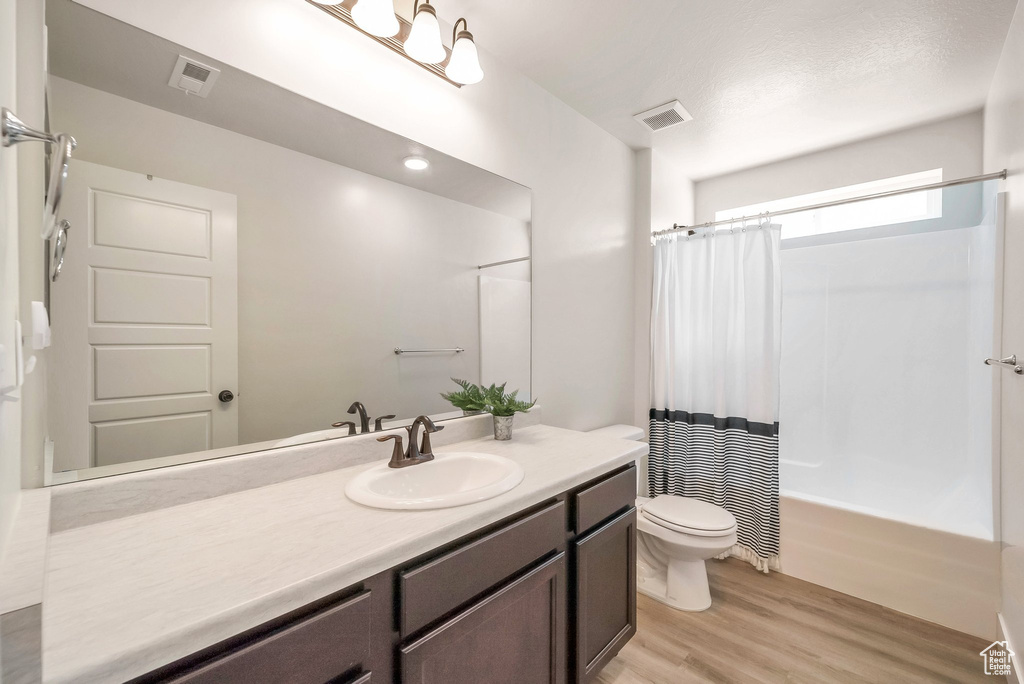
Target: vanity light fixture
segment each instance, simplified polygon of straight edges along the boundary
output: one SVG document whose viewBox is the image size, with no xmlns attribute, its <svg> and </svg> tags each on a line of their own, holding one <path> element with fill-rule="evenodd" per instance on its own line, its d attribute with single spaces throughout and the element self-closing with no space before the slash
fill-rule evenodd
<svg viewBox="0 0 1024 684">
<path fill-rule="evenodd" d="M 451 50 L 443 44 L 435 7 L 427 0 L 415 0 L 412 23 L 394 13 L 393 0 L 306 0 L 311 4 L 386 46 L 456 87 L 479 82 L 483 77 L 476 45 L 465 18 L 461 18 L 455 23 Z"/>
<path fill-rule="evenodd" d="M 442 42 L 440 27 L 434 7 L 429 4 L 429 0 L 416 0 L 414 7 L 414 17 L 408 38 L 404 42 L 403 46 L 406 54 L 413 59 L 424 64 L 438 64 L 444 61 L 447 55 Z"/>
<path fill-rule="evenodd" d="M 429 161 L 422 157 L 416 156 L 411 156 L 404 159 L 404 164 L 406 168 L 415 171 L 421 171 L 425 170 L 430 166 Z"/>
<path fill-rule="evenodd" d="M 472 35 L 468 30 L 468 24 L 465 18 L 460 18 L 456 23 L 453 29 L 453 42 L 452 53 L 445 71 L 447 77 L 454 82 L 466 85 L 478 83 L 484 77 L 479 62 L 478 52 Z M 461 22 L 464 30 L 458 32 L 458 27 Z"/>
<path fill-rule="evenodd" d="M 393 36 L 399 33 L 400 25 L 396 17 L 392 0 L 358 0 L 351 12 L 352 19 L 360 29 L 374 36 L 385 38 Z"/>
</svg>

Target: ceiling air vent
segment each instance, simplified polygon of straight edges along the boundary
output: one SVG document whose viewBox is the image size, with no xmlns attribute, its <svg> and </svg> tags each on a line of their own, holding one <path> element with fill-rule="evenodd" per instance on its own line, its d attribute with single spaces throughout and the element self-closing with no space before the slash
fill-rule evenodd
<svg viewBox="0 0 1024 684">
<path fill-rule="evenodd" d="M 180 55 L 167 85 L 184 91 L 189 94 L 205 98 L 208 94 L 220 73 L 220 70 Z"/>
<path fill-rule="evenodd" d="M 636 120 L 651 131 L 658 131 L 692 120 L 692 116 L 686 111 L 677 99 L 658 107 L 633 115 Z"/>
</svg>

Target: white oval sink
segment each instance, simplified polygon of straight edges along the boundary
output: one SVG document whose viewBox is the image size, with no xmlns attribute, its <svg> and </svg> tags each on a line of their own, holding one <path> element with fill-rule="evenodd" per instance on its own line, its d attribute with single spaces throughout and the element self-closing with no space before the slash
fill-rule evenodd
<svg viewBox="0 0 1024 684">
<path fill-rule="evenodd" d="M 523 480 L 524 472 L 519 464 L 507 458 L 489 454 L 469 452 L 437 453 L 432 461 L 401 468 L 391 468 L 384 463 L 364 471 L 349 481 L 345 489 L 346 497 L 358 503 L 377 508 L 401 510 L 418 510 L 448 508 L 477 502 L 492 498 L 511 490 Z"/>
</svg>

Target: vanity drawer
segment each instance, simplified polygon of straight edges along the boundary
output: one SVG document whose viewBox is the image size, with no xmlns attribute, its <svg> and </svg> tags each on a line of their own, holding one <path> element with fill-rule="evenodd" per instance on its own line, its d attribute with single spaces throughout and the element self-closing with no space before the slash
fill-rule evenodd
<svg viewBox="0 0 1024 684">
<path fill-rule="evenodd" d="M 272 632 L 192 670 L 166 680 L 175 684 L 210 684 L 272 682 L 288 682 L 292 684 L 322 684 L 329 681 L 361 683 L 370 682 L 370 674 L 362 671 L 368 663 L 370 648 L 371 609 L 370 591 L 363 591 L 340 604 L 328 607 Z"/>
<path fill-rule="evenodd" d="M 565 505 L 560 501 L 417 567 L 399 573 L 400 610 L 399 615 L 401 637 L 408 636 L 486 591 L 565 543 Z"/>
<path fill-rule="evenodd" d="M 625 470 L 578 492 L 575 498 L 575 532 L 580 535 L 615 514 L 634 505 L 637 495 L 637 471 L 635 466 L 631 466 Z"/>
</svg>

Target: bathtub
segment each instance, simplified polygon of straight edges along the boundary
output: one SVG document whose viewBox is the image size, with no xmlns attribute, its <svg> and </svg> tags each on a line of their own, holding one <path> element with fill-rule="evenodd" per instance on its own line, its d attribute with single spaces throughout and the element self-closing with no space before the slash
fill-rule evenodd
<svg viewBox="0 0 1024 684">
<path fill-rule="evenodd" d="M 781 571 L 786 574 L 989 640 L 995 640 L 998 630 L 1000 557 L 998 543 L 991 540 L 935 529 L 872 513 L 867 507 L 857 507 L 784 489 L 780 496 L 781 540 Z"/>
</svg>

